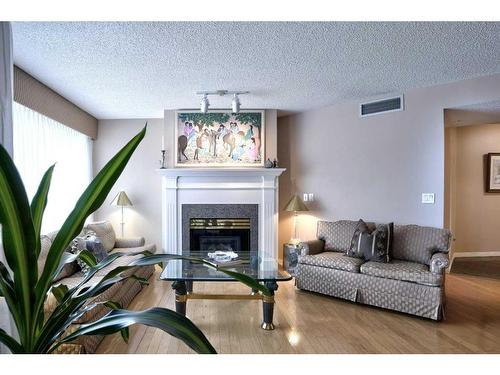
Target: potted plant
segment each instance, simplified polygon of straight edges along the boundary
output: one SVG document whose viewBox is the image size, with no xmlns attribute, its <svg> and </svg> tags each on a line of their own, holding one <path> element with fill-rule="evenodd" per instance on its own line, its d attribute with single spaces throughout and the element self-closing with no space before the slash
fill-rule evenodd
<svg viewBox="0 0 500 375">
<path fill-rule="evenodd" d="M 132 311 L 124 309 L 113 301 L 94 302 L 95 298 L 117 283 L 136 276 L 125 271 L 130 268 L 161 263 L 173 259 L 189 259 L 219 270 L 266 295 L 270 295 L 270 291 L 251 277 L 221 268 L 214 264 L 199 258 L 162 254 L 134 253 L 138 258 L 126 266 L 117 267 L 96 283 L 92 283 L 92 278 L 98 271 L 111 264 L 120 257 L 131 254 L 114 253 L 98 263 L 93 255 L 85 250 L 76 254 L 69 254 L 64 251 L 69 244 L 81 231 L 88 216 L 100 207 L 146 133 L 147 123 L 143 130 L 134 137 L 114 156 L 96 176 L 79 199 L 54 239 L 41 274 L 38 273 L 37 261 L 40 251 L 40 230 L 54 166 L 50 167 L 44 175 L 37 191 L 30 204 L 20 176 L 12 160 L 4 148 L 0 145 L 0 220 L 6 264 L 0 263 L 0 297 L 4 297 L 18 333 L 18 339 L 0 329 L 0 341 L 13 353 L 51 353 L 64 343 L 72 341 L 83 335 L 106 335 L 121 331 L 123 339 L 128 340 L 128 327 L 134 324 L 142 324 L 160 329 L 181 340 L 198 353 L 217 353 L 205 336 L 188 318 L 169 309 L 157 307 L 142 311 Z M 52 282 L 66 264 L 81 258 L 91 269 L 78 285 L 72 288 Z M 112 310 L 96 321 L 82 325 L 69 335 L 66 330 L 86 312 L 98 305 L 103 303 Z M 45 316 L 44 306 L 49 292 L 54 295 L 59 304 L 49 316 Z"/>
</svg>

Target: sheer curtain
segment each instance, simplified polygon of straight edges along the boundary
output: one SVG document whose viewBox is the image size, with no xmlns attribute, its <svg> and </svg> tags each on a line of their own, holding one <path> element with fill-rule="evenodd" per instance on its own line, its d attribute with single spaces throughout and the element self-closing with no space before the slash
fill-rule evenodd
<svg viewBox="0 0 500 375">
<path fill-rule="evenodd" d="M 14 161 L 21 175 L 30 200 L 35 194 L 43 174 L 52 164 L 56 163 L 49 194 L 42 227 L 42 233 L 47 233 L 60 228 L 66 218 L 73 208 L 77 200 L 92 179 L 92 141 L 89 137 L 43 115 L 17 103 L 13 103 L 13 111 Z"/>
</svg>

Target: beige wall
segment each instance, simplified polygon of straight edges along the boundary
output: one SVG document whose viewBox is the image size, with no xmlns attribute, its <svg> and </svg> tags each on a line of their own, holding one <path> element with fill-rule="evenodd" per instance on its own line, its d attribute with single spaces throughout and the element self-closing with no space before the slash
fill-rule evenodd
<svg viewBox="0 0 500 375">
<path fill-rule="evenodd" d="M 457 128 L 453 127 L 445 128 L 445 181 L 444 192 L 445 196 L 444 207 L 444 227 L 449 228 L 454 235 L 456 232 L 456 215 L 454 215 L 456 208 L 456 198 L 457 186 L 456 181 L 457 165 L 456 167 L 457 159 Z M 455 248 L 455 243 L 453 240 L 451 247 L 451 252 L 453 252 Z"/>
<path fill-rule="evenodd" d="M 147 242 L 161 245 L 161 186 L 160 179 L 156 171 L 159 166 L 161 139 L 163 132 L 163 119 L 131 119 L 127 120 L 100 120 L 98 125 L 99 129 L 99 137 L 94 143 L 94 172 L 97 173 L 122 146 L 142 129 L 146 121 L 148 121 L 148 128 L 146 136 L 138 147 L 121 176 L 108 196 L 101 208 L 96 212 L 95 220 L 110 220 L 118 236 L 120 232 L 121 213 L 119 207 L 109 206 L 112 200 L 120 190 L 125 190 L 134 206 L 125 210 L 125 236 L 144 236 Z"/>
<path fill-rule="evenodd" d="M 278 119 L 278 156 L 282 166 L 288 169 L 280 181 L 280 200 L 283 205 L 293 191 L 314 193 L 316 199 L 308 215 L 302 217 L 300 234 L 302 239 L 315 238 L 315 220 L 357 219 L 361 218 L 380 222 L 411 223 L 441 227 L 444 221 L 444 109 L 500 99 L 500 74 L 449 84 L 405 91 L 405 111 L 382 114 L 363 118 L 359 117 L 359 102 L 343 103 Z M 280 211 L 280 244 L 290 237 L 292 221 L 290 215 Z M 421 193 L 435 193 L 435 204 L 421 204 Z"/>
<path fill-rule="evenodd" d="M 449 178 L 446 183 L 450 201 L 447 219 L 454 233 L 455 240 L 454 247 L 454 252 L 463 252 L 500 251 L 500 195 L 493 193 L 485 193 L 485 177 L 486 167 L 485 154 L 500 151 L 500 124 L 488 124 L 446 129 L 446 158 L 447 170 Z"/>
</svg>

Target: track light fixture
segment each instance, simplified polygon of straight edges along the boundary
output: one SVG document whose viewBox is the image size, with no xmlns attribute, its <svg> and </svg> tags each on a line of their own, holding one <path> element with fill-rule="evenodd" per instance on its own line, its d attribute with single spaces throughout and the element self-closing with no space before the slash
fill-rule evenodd
<svg viewBox="0 0 500 375">
<path fill-rule="evenodd" d="M 207 113 L 210 105 L 208 98 L 209 95 L 219 95 L 217 96 L 233 95 L 233 98 L 231 102 L 231 108 L 233 113 L 239 113 L 240 111 L 241 103 L 239 99 L 239 95 L 246 94 L 250 91 L 238 91 L 218 90 L 215 91 L 197 91 L 196 94 L 199 95 L 203 95 L 200 105 L 200 111 L 203 113 Z"/>
<path fill-rule="evenodd" d="M 204 94 L 204 95 L 201 101 L 201 105 L 200 109 L 202 113 L 207 113 L 210 104 L 208 99 L 207 94 Z"/>
<path fill-rule="evenodd" d="M 233 96 L 232 103 L 232 112 L 235 113 L 239 113 L 240 109 L 240 103 L 239 99 L 238 94 L 234 94 Z"/>
</svg>

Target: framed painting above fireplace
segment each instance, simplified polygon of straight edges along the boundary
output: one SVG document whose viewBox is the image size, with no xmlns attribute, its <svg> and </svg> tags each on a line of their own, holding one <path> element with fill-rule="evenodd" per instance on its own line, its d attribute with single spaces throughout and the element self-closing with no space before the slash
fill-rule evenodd
<svg viewBox="0 0 500 375">
<path fill-rule="evenodd" d="M 175 148 L 175 167 L 260 167 L 264 165 L 264 156 L 265 126 L 264 111 L 256 110 L 249 110 L 235 114 L 225 110 L 213 111 L 204 114 L 199 111 L 176 111 L 175 137 L 176 143 Z"/>
</svg>

